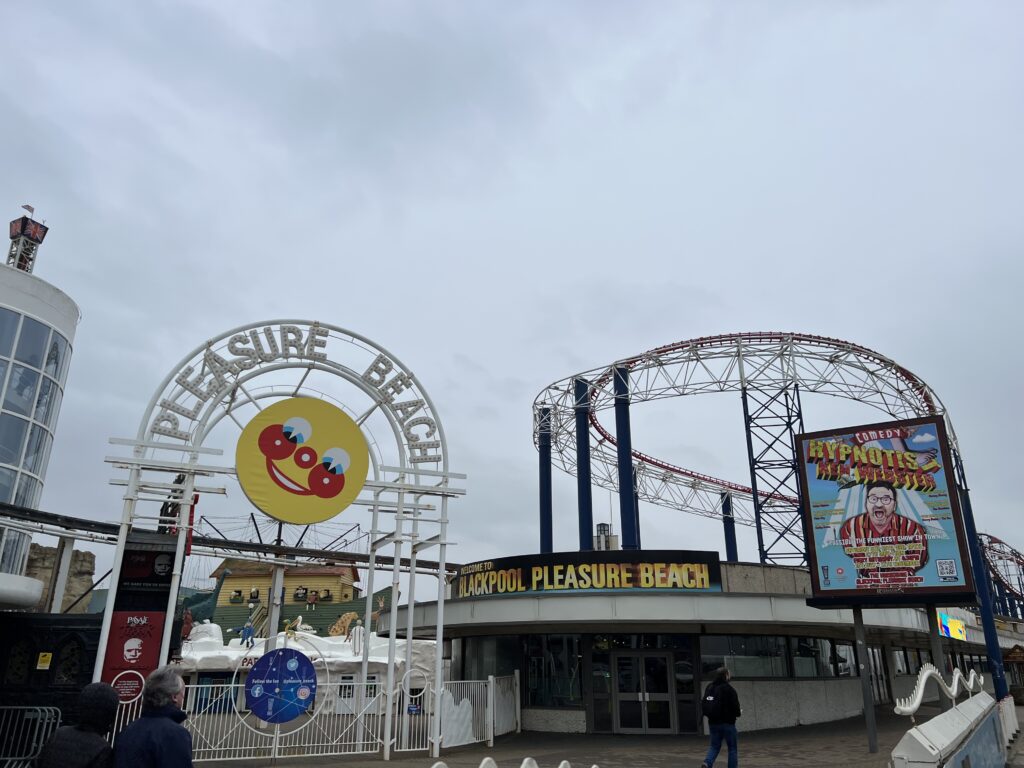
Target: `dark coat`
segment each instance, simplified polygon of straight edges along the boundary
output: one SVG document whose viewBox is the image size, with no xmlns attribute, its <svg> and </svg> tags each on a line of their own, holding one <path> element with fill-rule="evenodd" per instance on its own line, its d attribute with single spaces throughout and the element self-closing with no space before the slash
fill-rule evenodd
<svg viewBox="0 0 1024 768">
<path fill-rule="evenodd" d="M 712 683 L 707 687 L 705 695 L 713 690 L 715 696 L 720 698 L 721 702 L 718 716 L 714 718 L 708 717 L 709 724 L 735 724 L 736 720 L 742 714 L 736 690 L 727 682 Z"/>
<path fill-rule="evenodd" d="M 127 726 L 115 739 L 115 765 L 119 768 L 192 768 L 192 736 L 181 724 L 187 717 L 186 713 L 171 704 L 161 708 L 144 710 L 140 718 Z"/>
<path fill-rule="evenodd" d="M 104 737 L 89 728 L 80 726 L 66 726 L 58 729 L 47 742 L 34 763 L 35 768 L 113 768 L 114 762 L 112 749 Z"/>
</svg>

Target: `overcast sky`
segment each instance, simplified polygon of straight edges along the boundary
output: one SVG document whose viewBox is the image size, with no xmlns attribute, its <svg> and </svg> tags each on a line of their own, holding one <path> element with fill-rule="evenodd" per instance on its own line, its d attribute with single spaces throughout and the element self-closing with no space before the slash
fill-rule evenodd
<svg viewBox="0 0 1024 768">
<path fill-rule="evenodd" d="M 330 322 L 374 339 L 410 365 L 436 403 L 448 434 L 452 470 L 468 473 L 468 495 L 451 508 L 454 561 L 537 551 L 537 455 L 531 441 L 531 403 L 547 383 L 672 341 L 732 331 L 787 330 L 844 338 L 892 357 L 936 389 L 951 414 L 967 464 L 978 527 L 1024 549 L 1017 480 L 1024 458 L 1020 412 L 1024 138 L 1024 5 L 929 2 L 721 2 L 195 3 L 39 2 L 4 6 L 0 26 L 10 31 L 0 52 L 0 138 L 5 150 L 0 201 L 11 219 L 29 202 L 51 227 L 35 273 L 70 294 L 83 311 L 41 508 L 103 520 L 120 517 L 120 493 L 108 486 L 107 437 L 132 435 L 158 383 L 192 348 L 234 326 L 283 316 Z M 724 395 L 634 408 L 634 448 L 700 471 L 748 483 L 739 397 Z M 642 505 L 644 544 L 724 550 L 719 523 Z M 575 479 L 555 473 L 555 549 L 576 548 Z M 803 402 L 808 429 L 847 425 L 847 410 L 812 398 Z M 739 556 L 756 560 L 753 532 L 742 530 Z M 610 498 L 599 490 L 594 517 L 607 520 Z M 250 509 L 235 488 L 238 516 Z"/>
</svg>

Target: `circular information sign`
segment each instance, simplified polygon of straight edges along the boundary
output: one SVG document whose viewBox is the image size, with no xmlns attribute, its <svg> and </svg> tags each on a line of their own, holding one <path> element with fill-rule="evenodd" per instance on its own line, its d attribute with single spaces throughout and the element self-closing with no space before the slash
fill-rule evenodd
<svg viewBox="0 0 1024 768">
<path fill-rule="evenodd" d="M 127 670 L 118 674 L 111 683 L 121 703 L 128 703 L 137 699 L 142 693 L 145 681 L 145 679 L 142 674 L 134 670 Z"/>
<path fill-rule="evenodd" d="M 278 724 L 289 722 L 308 710 L 315 697 L 317 682 L 315 669 L 309 658 L 298 650 L 282 647 L 266 653 L 253 664 L 245 683 L 246 707 L 257 717 L 265 722 Z"/>
</svg>

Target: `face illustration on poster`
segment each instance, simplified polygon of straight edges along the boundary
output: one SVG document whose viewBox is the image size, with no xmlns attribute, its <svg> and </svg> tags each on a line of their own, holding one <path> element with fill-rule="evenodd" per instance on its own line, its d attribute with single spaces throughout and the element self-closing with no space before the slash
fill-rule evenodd
<svg viewBox="0 0 1024 768">
<path fill-rule="evenodd" d="M 123 654 L 124 660 L 132 664 L 136 664 L 142 656 L 142 651 L 143 641 L 139 638 L 131 638 L 126 641 L 124 645 Z"/>
<path fill-rule="evenodd" d="M 169 554 L 159 554 L 154 560 L 153 567 L 153 571 L 156 576 L 164 577 L 170 574 L 173 566 L 173 556 Z"/>
</svg>

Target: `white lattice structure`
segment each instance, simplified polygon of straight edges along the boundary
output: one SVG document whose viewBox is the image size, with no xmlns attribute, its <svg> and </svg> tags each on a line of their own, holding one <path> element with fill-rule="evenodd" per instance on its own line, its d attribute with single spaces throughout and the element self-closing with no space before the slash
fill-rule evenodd
<svg viewBox="0 0 1024 768">
<path fill-rule="evenodd" d="M 556 381 L 544 389 L 535 400 L 534 441 L 538 443 L 538 414 L 541 408 L 551 408 L 552 462 L 570 475 L 576 475 L 576 453 L 574 379 L 582 378 L 590 382 L 591 413 L 590 426 L 592 479 L 596 485 L 618 492 L 616 439 L 601 417 L 614 408 L 613 369 L 624 365 L 629 371 L 629 396 L 631 405 L 673 397 L 741 392 L 743 388 L 777 390 L 796 385 L 800 391 L 862 402 L 896 419 L 942 414 L 946 412 L 937 394 L 919 378 L 888 357 L 864 347 L 841 340 L 798 333 L 756 332 L 704 337 L 670 344 Z M 753 491 L 749 485 L 709 476 L 633 449 L 632 457 L 637 469 L 637 492 L 640 499 L 673 509 L 712 518 L 721 517 L 721 492 L 731 492 L 736 523 L 755 526 Z M 794 505 L 794 497 L 761 492 L 765 505 Z M 956 446 L 955 433 L 947 416 L 946 425 L 952 446 Z"/>
</svg>

